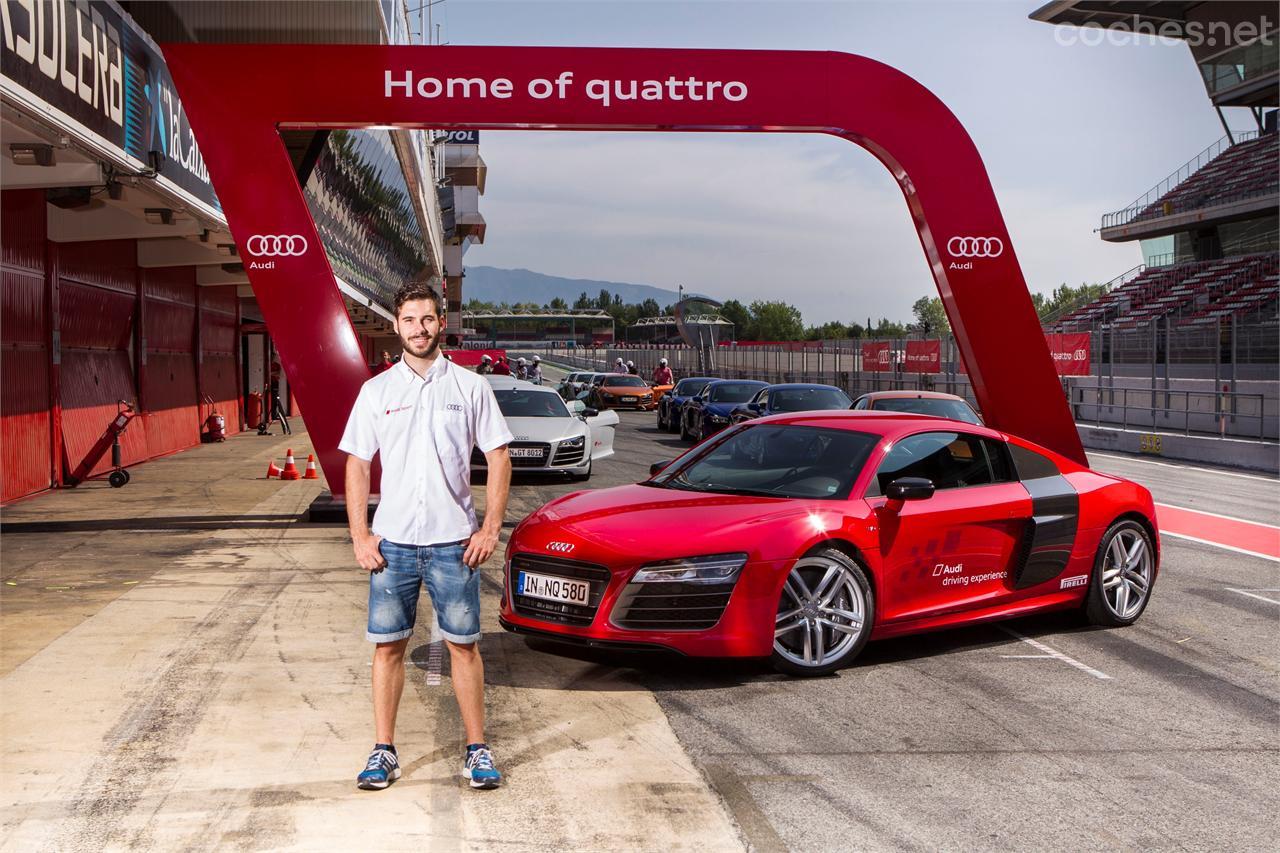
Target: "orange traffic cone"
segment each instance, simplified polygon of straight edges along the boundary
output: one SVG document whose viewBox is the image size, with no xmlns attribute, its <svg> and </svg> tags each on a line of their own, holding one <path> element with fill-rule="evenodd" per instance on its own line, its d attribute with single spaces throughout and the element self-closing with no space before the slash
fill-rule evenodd
<svg viewBox="0 0 1280 853">
<path fill-rule="evenodd" d="M 283 480 L 297 480 L 301 479 L 301 475 L 297 468 L 291 448 L 287 450 L 284 468 L 279 476 Z"/>
<path fill-rule="evenodd" d="M 269 462 L 269 466 L 266 474 L 266 478 L 269 479 L 273 477 L 280 477 L 282 474 L 282 469 L 277 466 L 273 460 Z"/>
<path fill-rule="evenodd" d="M 318 479 L 318 472 L 314 454 L 309 454 L 307 464 L 303 478 L 309 480 Z"/>
</svg>

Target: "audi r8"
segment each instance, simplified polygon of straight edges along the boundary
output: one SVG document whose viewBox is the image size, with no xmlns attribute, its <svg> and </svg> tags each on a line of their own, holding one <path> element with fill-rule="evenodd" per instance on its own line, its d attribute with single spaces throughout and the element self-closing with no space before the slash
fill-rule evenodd
<svg viewBox="0 0 1280 853">
<path fill-rule="evenodd" d="M 652 410 L 654 404 L 653 390 L 647 382 L 638 376 L 630 374 L 606 374 L 598 384 L 594 384 L 589 393 L 588 404 L 599 410 L 612 409 Z"/>
<path fill-rule="evenodd" d="M 762 390 L 768 387 L 768 383 L 755 380 L 715 380 L 688 401 L 683 407 L 681 425 L 681 439 L 699 442 L 729 425 L 732 411 L 740 405 L 750 400 Z"/>
<path fill-rule="evenodd" d="M 613 455 L 614 432 L 619 419 L 615 412 L 598 412 L 577 401 L 566 404 L 553 389 L 540 387 L 524 381 L 501 377 L 491 382 L 498 405 L 513 436 L 508 449 L 514 471 L 533 473 L 560 473 L 584 481 L 590 478 L 593 462 Z M 478 448 L 472 448 L 471 471 L 487 470 L 486 458 Z"/>
<path fill-rule="evenodd" d="M 956 395 L 939 392 L 912 390 L 870 392 L 859 397 L 851 407 L 855 410 L 889 411 L 911 413 L 947 418 L 973 424 L 982 424 L 981 418 L 965 399 Z"/>
<path fill-rule="evenodd" d="M 851 408 L 852 401 L 843 390 L 831 385 L 793 383 L 773 385 L 761 390 L 748 402 L 732 410 L 730 417 L 732 424 L 781 413 L 824 410 L 842 410 Z"/>
<path fill-rule="evenodd" d="M 671 391 L 659 400 L 657 408 L 657 429 L 671 432 L 677 431 L 682 418 L 684 405 L 710 382 L 715 381 L 713 377 L 688 377 L 678 381 L 673 387 Z"/>
<path fill-rule="evenodd" d="M 650 478 L 638 484 L 569 494 L 547 504 L 519 523 L 508 544 L 500 615 L 504 628 L 585 644 L 662 647 L 694 656 L 770 657 L 777 669 L 795 675 L 827 674 L 853 661 L 867 641 L 1049 611 L 1076 610 L 1097 626 L 1126 626 L 1138 619 L 1147 605 L 1159 567 L 1158 536 L 1151 493 L 1138 484 L 1091 470 L 1038 445 L 982 426 L 923 416 L 847 410 L 778 415 L 737 424 L 672 461 L 653 464 Z M 679 535 L 655 537 L 653 531 L 679 531 Z"/>
</svg>

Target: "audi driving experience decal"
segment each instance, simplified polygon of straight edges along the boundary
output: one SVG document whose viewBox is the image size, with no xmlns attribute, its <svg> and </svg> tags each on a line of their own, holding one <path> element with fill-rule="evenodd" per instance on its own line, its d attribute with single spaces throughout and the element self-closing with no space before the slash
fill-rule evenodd
<svg viewBox="0 0 1280 853">
<path fill-rule="evenodd" d="M 303 255 L 308 250 L 308 242 L 305 237 L 298 235 L 259 235 L 252 235 L 246 243 L 247 253 L 256 258 L 294 257 Z M 275 260 L 270 261 L 254 261 L 249 264 L 249 269 L 275 269 Z"/>
<path fill-rule="evenodd" d="M 971 259 L 966 263 L 960 263 L 952 262 L 947 269 L 954 270 L 968 270 L 973 269 L 973 259 L 982 258 L 997 258 L 1003 254 L 1004 245 L 1002 240 L 997 237 L 986 237 L 954 236 L 947 243 L 947 252 L 954 258 Z"/>
</svg>

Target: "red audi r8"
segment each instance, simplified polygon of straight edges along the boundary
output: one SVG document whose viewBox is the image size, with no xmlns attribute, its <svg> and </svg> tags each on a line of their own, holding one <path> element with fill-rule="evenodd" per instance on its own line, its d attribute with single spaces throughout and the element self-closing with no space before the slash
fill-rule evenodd
<svg viewBox="0 0 1280 853">
<path fill-rule="evenodd" d="M 508 543 L 500 620 L 506 629 L 594 645 L 657 646 L 696 656 L 770 656 L 777 669 L 796 675 L 826 674 L 854 660 L 866 641 L 1052 610 L 1079 609 L 1091 623 L 1110 626 L 1131 625 L 1146 607 L 1158 570 L 1158 536 L 1151 494 L 1137 484 L 1090 470 L 1042 447 L 976 424 L 903 413 L 823 411 L 772 416 L 731 427 L 670 463 L 654 463 L 649 480 L 635 485 L 574 493 L 549 502 L 520 523 Z"/>
</svg>

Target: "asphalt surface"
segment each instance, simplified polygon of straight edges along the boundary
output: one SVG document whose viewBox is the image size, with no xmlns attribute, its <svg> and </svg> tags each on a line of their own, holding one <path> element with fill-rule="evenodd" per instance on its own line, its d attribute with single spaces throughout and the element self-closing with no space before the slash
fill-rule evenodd
<svg viewBox="0 0 1280 853">
<path fill-rule="evenodd" d="M 1273 850 L 1280 841 L 1280 682 L 1280 565 L 1177 539 L 1165 539 L 1160 577 L 1145 615 L 1131 628 L 1099 631 L 1061 614 L 870 644 L 853 666 L 827 679 L 789 680 L 756 661 L 700 661 L 673 657 L 568 652 L 618 670 L 620 678 L 654 692 L 683 746 L 733 814 L 746 841 L 759 850 L 997 849 L 1044 850 L 1103 848 Z M 1278 486 L 1274 480 L 1110 456 L 1093 460 L 1098 468 L 1144 482 L 1162 502 L 1276 524 Z M 623 412 L 612 458 L 596 465 L 589 488 L 603 488 L 644 479 L 650 462 L 675 456 L 687 445 L 656 429 L 652 414 Z M 526 507 L 581 486 L 520 479 L 514 490 Z"/>
</svg>

